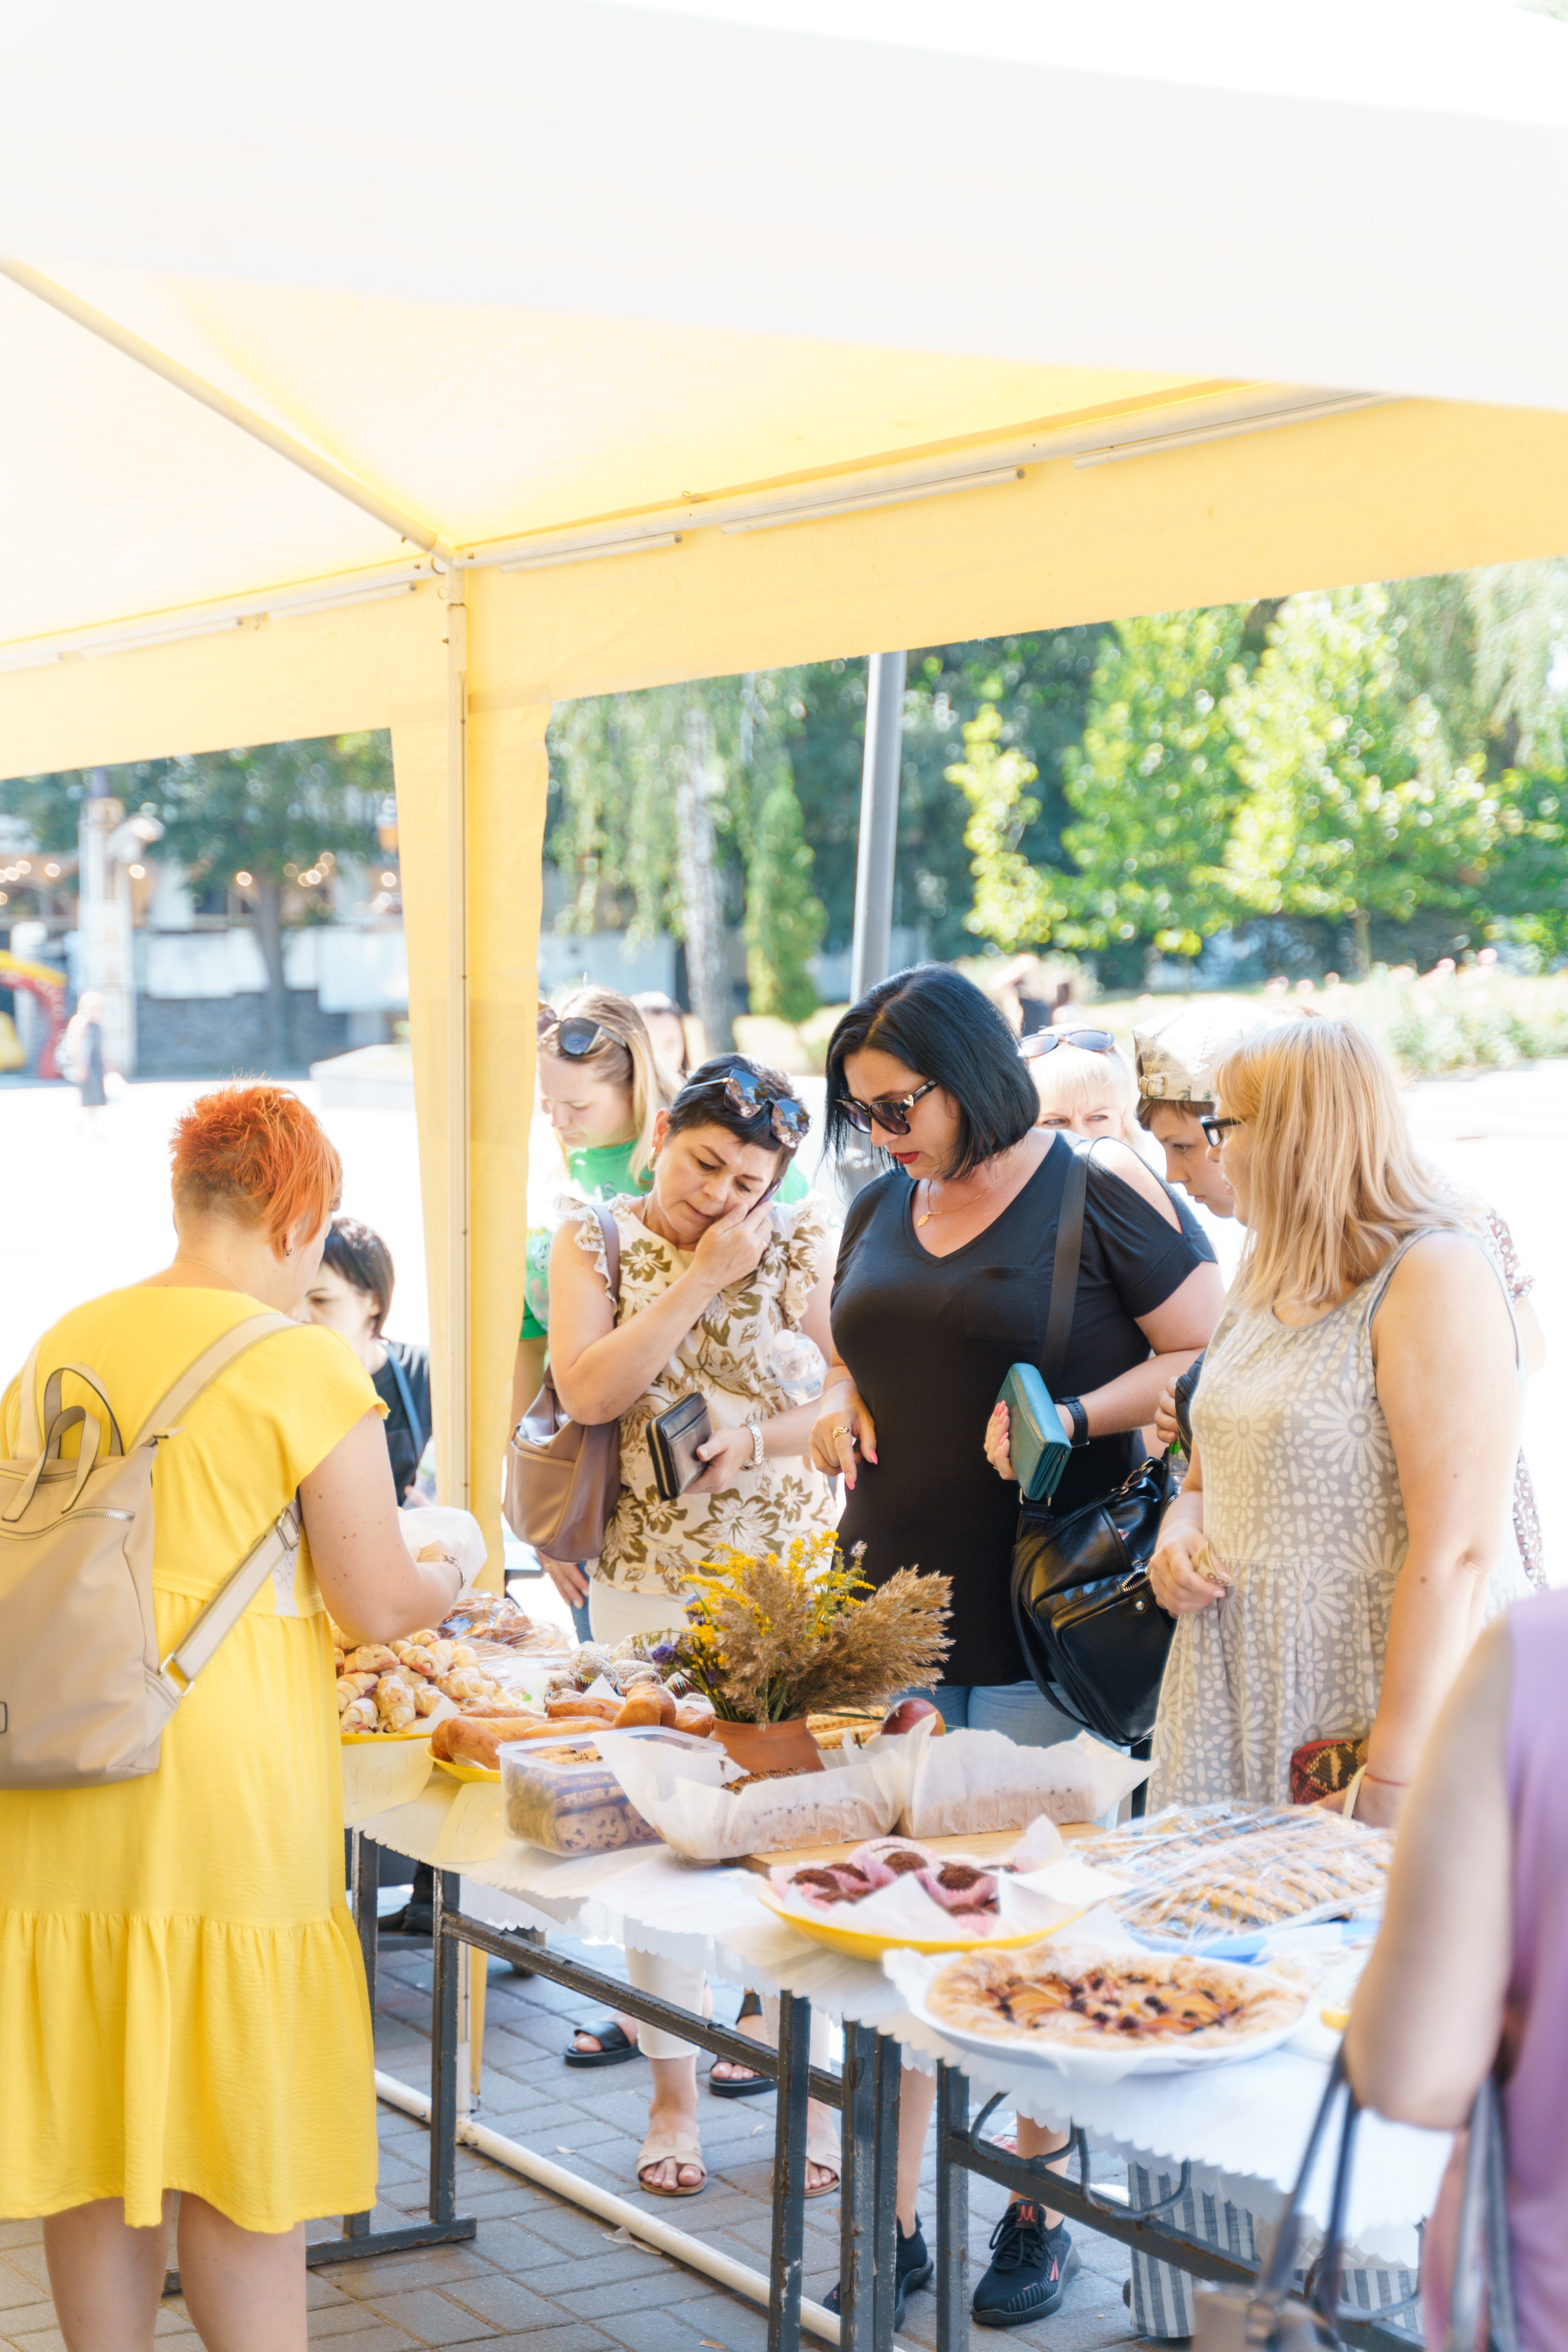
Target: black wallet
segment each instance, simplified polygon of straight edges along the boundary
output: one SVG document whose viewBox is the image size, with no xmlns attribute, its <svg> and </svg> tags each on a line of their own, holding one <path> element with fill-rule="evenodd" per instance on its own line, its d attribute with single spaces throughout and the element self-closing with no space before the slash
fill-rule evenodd
<svg viewBox="0 0 1568 2352">
<path fill-rule="evenodd" d="M 696 1391 L 648 1423 L 648 1440 L 657 1489 L 662 1500 L 675 1501 L 709 1466 L 698 1457 L 697 1449 L 713 1434 L 706 1400 Z"/>
</svg>

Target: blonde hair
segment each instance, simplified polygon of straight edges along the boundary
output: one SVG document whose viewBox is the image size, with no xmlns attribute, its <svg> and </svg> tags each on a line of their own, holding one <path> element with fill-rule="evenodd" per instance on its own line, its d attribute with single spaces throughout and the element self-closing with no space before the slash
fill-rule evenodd
<svg viewBox="0 0 1568 2352">
<path fill-rule="evenodd" d="M 604 1033 L 586 1055 L 557 1057 L 623 1090 L 628 1099 L 629 1118 L 637 1138 L 629 1170 L 633 1178 L 640 1180 L 653 1161 L 655 1123 L 658 1113 L 674 1100 L 674 1091 L 658 1063 L 641 1012 L 628 995 L 594 985 L 583 985 L 552 1004 L 559 1019 L 578 1018 L 595 1021 Z M 549 1051 L 548 1035 L 541 1041 L 541 1051 Z"/>
<path fill-rule="evenodd" d="M 1305 1013 L 1295 1021 L 1268 1028 L 1229 1048 L 1215 1066 L 1215 1086 L 1221 1114 L 1247 1122 L 1251 1146 L 1247 1247 L 1231 1293 L 1237 1303 L 1258 1307 L 1282 1299 L 1327 1307 L 1373 1275 L 1405 1237 L 1426 1230 L 1473 1231 L 1473 1224 L 1443 1181 L 1414 1150 L 1392 1066 L 1373 1039 L 1352 1022 Z"/>
<path fill-rule="evenodd" d="M 1095 1053 L 1064 1042 L 1048 1054 L 1033 1057 L 1027 1063 L 1039 1098 L 1042 1117 L 1054 1114 L 1068 1118 L 1091 1108 L 1098 1108 L 1109 1093 L 1122 1139 L 1136 1145 L 1135 1112 L 1137 1098 L 1133 1077 L 1117 1048 Z"/>
</svg>

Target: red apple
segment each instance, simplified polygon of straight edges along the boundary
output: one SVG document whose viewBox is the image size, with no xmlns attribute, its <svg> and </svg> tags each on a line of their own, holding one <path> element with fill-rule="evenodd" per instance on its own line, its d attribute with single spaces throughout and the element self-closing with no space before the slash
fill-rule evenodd
<svg viewBox="0 0 1568 2352">
<path fill-rule="evenodd" d="M 881 1727 L 883 1735 L 897 1736 L 910 1732 L 919 1721 L 928 1717 L 935 1717 L 934 1737 L 945 1731 L 945 1724 L 939 1709 L 930 1701 L 918 1696 L 907 1696 L 897 1704 L 886 1716 Z"/>
</svg>

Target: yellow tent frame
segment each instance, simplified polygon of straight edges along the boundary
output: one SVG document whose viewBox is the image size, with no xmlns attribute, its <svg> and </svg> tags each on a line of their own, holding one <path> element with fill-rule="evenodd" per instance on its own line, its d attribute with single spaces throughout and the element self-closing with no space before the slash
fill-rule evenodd
<svg viewBox="0 0 1568 2352">
<path fill-rule="evenodd" d="M 14 671 L 0 679 L 0 761 L 12 774 L 380 727 L 390 728 L 398 795 L 439 1454 L 445 1498 L 475 1508 L 497 1551 L 499 1470 L 522 1287 L 548 716 L 555 700 L 796 662 L 1554 554 L 1568 547 L 1568 420 L 1557 415 L 1401 400 L 1236 437 L 1153 448 L 1130 461 L 1076 469 L 1066 458 L 1029 465 L 1019 481 L 733 535 L 708 530 L 659 551 L 522 571 L 447 569 L 398 597 Z M 985 466 L 984 443 L 943 457 Z"/>
</svg>

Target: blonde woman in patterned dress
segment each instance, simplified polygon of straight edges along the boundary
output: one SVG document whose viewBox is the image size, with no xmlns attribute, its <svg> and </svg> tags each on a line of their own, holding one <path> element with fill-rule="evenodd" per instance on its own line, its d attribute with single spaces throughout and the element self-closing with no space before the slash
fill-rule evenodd
<svg viewBox="0 0 1568 2352">
<path fill-rule="evenodd" d="M 1521 1366 L 1510 1303 L 1494 1257 L 1452 1193 L 1414 1154 L 1392 1071 L 1374 1043 L 1351 1024 L 1317 1017 L 1264 1032 L 1233 1048 L 1215 1069 L 1216 1113 L 1203 1123 L 1247 1231 L 1247 1246 L 1194 1397 L 1192 1466 L 1150 1568 L 1156 1598 L 1177 1621 L 1154 1731 L 1150 1807 L 1235 1799 L 1288 1803 L 1291 1751 L 1319 1738 L 1369 1738 L 1368 1766 L 1358 1788 L 1323 1801 L 1374 1825 L 1393 1825 L 1434 1720 L 1485 1619 L 1531 1588 L 1510 1544 L 1503 1555 L 1521 1426 Z M 1131 2300 L 1140 2332 L 1180 2336 L 1191 2328 L 1183 2280 L 1135 2255 Z"/>
<path fill-rule="evenodd" d="M 620 1420 L 622 1493 L 592 1576 L 590 1604 L 594 1638 L 607 1644 L 682 1623 L 691 1573 L 722 1544 L 762 1552 L 834 1528 L 837 1515 L 827 1481 L 805 1459 L 829 1344 L 828 1294 L 833 1261 L 825 1205 L 812 1195 L 786 1206 L 774 1196 L 808 1121 L 782 1075 L 731 1053 L 703 1063 L 656 1122 L 652 1191 L 607 1202 L 621 1241 L 619 1306 L 612 1302 L 599 1217 L 591 1206 L 569 1210 L 551 1250 L 549 1346 L 557 1390 L 565 1411 L 588 1425 Z M 696 2065 L 691 2044 L 645 2026 L 639 2042 L 655 2074 L 648 2133 L 637 2160 L 638 2183 L 657 2195 L 694 2195 L 706 2179 L 696 2132 Z M 696 1391 L 706 1400 L 714 1433 L 700 1450 L 708 1468 L 672 1503 L 657 1493 L 647 1425 Z M 632 1950 L 627 1969 L 633 1982 L 691 2009 L 703 1998 L 699 1972 Z M 824 2112 L 813 2116 L 807 2193 L 826 2193 L 837 2182 L 837 2141 Z M 620 2048 L 606 2024 L 581 2029 L 568 2055 L 577 2063 Z"/>
</svg>

